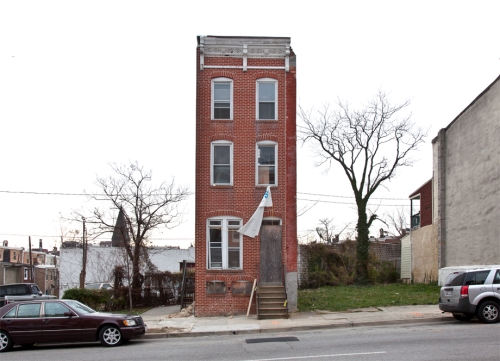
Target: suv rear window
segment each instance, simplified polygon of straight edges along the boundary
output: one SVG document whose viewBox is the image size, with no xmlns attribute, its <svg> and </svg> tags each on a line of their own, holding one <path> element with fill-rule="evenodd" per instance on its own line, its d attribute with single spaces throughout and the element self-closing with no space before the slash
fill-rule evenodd
<svg viewBox="0 0 500 361">
<path fill-rule="evenodd" d="M 488 271 L 483 271 L 469 272 L 466 277 L 465 280 L 465 285 L 480 285 L 484 284 L 486 279 L 488 276 L 490 272 L 490 270 L 486 270 Z"/>
<path fill-rule="evenodd" d="M 466 274 L 464 273 L 451 273 L 447 278 L 445 282 L 445 286 L 460 286 L 462 285 Z"/>
</svg>

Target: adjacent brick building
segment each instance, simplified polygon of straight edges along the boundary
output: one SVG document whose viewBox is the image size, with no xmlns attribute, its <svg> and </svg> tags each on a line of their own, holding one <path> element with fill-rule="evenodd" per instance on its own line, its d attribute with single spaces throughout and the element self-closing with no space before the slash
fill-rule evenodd
<svg viewBox="0 0 500 361">
<path fill-rule="evenodd" d="M 276 37 L 239 37 L 199 36 L 198 40 L 197 57 L 196 129 L 196 316 L 204 316 L 246 313 L 253 281 L 278 281 L 286 285 L 289 310 L 296 310 L 297 288 L 296 185 L 296 59 L 290 44 L 290 38 Z M 253 239 L 236 232 L 251 218 L 269 185 L 274 206 L 266 208 L 260 234 Z"/>
</svg>

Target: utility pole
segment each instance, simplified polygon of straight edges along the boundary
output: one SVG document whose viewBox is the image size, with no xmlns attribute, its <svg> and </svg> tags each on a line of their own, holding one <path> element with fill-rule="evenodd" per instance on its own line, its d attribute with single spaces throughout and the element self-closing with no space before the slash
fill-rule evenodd
<svg viewBox="0 0 500 361">
<path fill-rule="evenodd" d="M 32 252 L 31 236 L 29 236 L 29 262 L 30 266 L 29 271 L 29 278 L 31 281 L 31 283 L 34 283 L 33 270 Z"/>
<path fill-rule="evenodd" d="M 82 257 L 82 270 L 80 274 L 80 289 L 83 289 L 85 286 L 86 271 L 87 257 L 87 248 L 88 248 L 86 236 L 85 219 L 86 218 L 82 217 L 83 224 L 82 245 L 83 254 Z"/>
</svg>

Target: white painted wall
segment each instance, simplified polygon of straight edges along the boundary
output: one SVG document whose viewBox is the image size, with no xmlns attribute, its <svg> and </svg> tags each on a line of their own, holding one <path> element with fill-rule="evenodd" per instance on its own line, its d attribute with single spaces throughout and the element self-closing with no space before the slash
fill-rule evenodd
<svg viewBox="0 0 500 361">
<path fill-rule="evenodd" d="M 112 273 L 115 265 L 124 265 L 125 256 L 123 248 L 115 247 L 101 247 L 89 246 L 88 250 L 87 259 L 86 279 L 85 283 L 108 282 L 112 280 Z M 79 287 L 79 279 L 82 266 L 82 248 L 61 248 L 60 253 L 60 283 L 61 297 L 65 290 L 72 288 Z M 155 264 L 159 271 L 180 272 L 180 262 L 186 260 L 190 262 L 194 262 L 195 256 L 195 250 L 193 246 L 187 249 L 154 248 L 150 250 L 150 258 L 153 264 Z"/>
</svg>

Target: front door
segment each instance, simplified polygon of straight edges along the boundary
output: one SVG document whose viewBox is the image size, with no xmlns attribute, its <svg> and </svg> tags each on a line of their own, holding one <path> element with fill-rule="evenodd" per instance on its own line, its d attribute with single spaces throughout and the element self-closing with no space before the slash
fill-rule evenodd
<svg viewBox="0 0 500 361">
<path fill-rule="evenodd" d="M 262 225 L 260 231 L 260 282 L 277 282 L 282 283 L 282 256 L 281 225 Z"/>
</svg>

